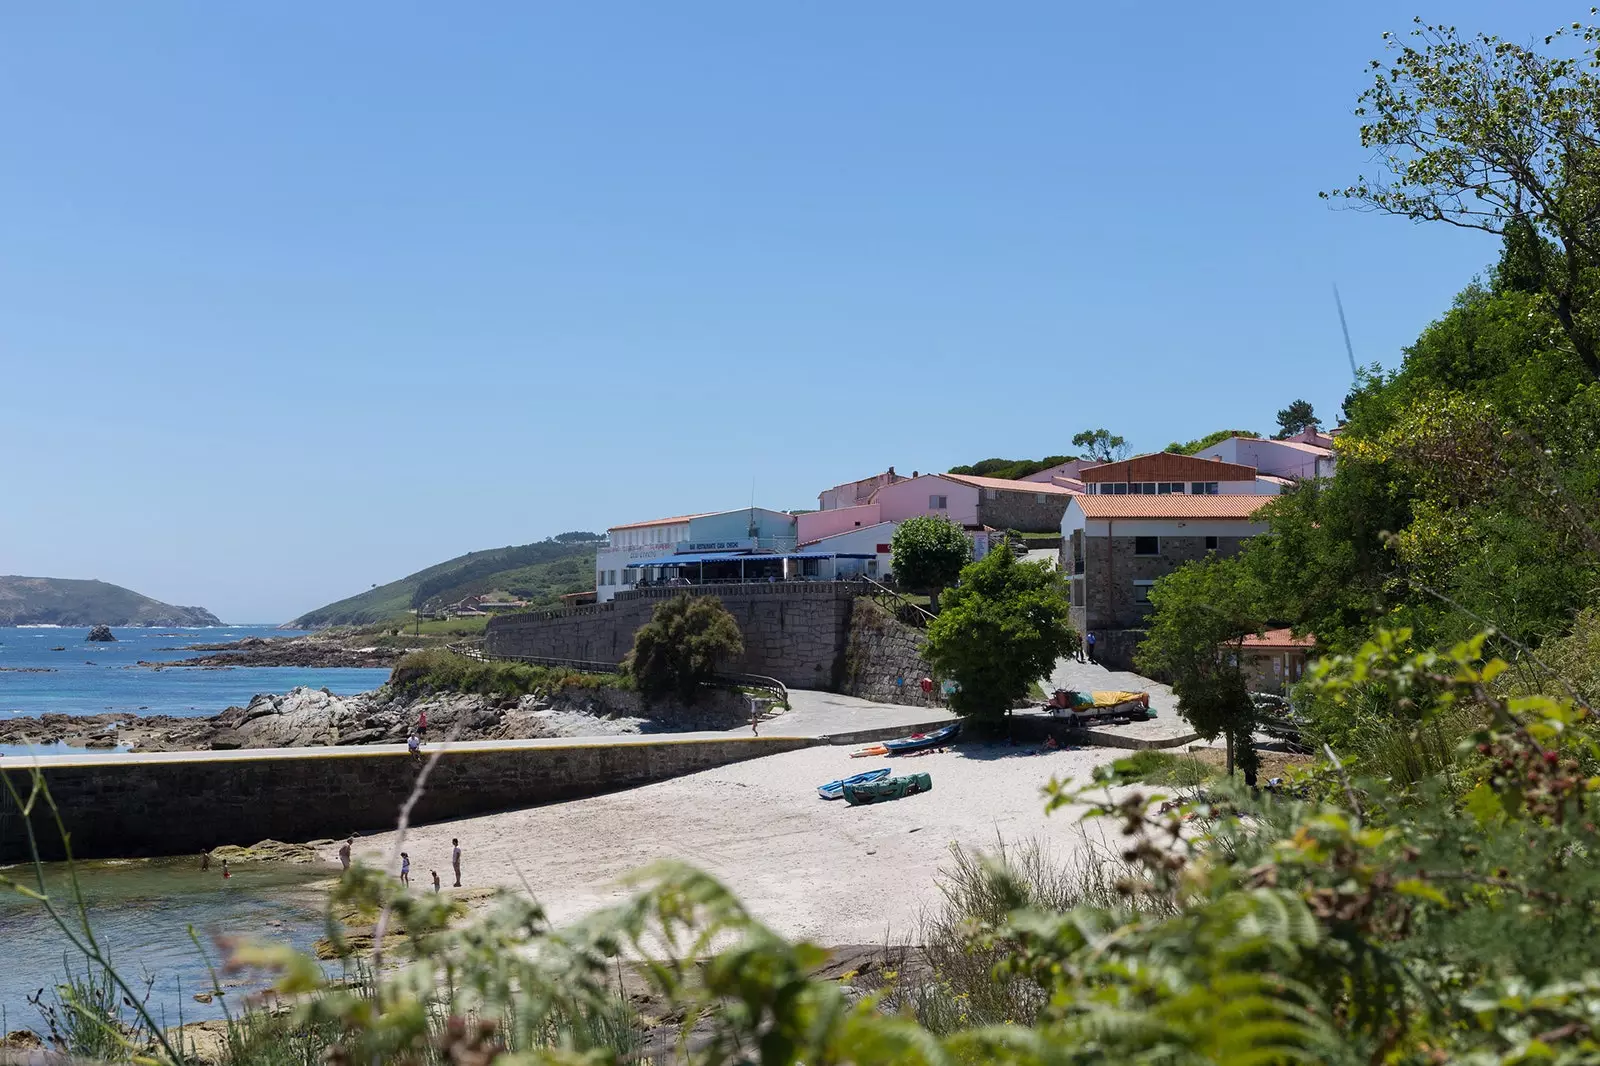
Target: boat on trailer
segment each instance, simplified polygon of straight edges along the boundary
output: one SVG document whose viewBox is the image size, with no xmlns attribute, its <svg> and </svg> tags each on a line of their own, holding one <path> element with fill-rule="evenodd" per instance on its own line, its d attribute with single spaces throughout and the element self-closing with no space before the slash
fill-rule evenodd
<svg viewBox="0 0 1600 1066">
<path fill-rule="evenodd" d="M 1119 691 L 1105 691 L 1085 692 L 1058 688 L 1043 706 L 1055 719 L 1065 717 L 1075 726 L 1118 724 L 1153 719 L 1157 715 L 1149 707 L 1149 692 Z"/>
</svg>

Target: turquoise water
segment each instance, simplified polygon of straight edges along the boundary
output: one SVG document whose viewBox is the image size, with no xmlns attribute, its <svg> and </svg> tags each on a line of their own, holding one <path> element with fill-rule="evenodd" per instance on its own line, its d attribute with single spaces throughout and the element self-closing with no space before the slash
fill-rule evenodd
<svg viewBox="0 0 1600 1066">
<path fill-rule="evenodd" d="M 142 997 L 150 980 L 148 1006 L 165 1025 L 222 1017 L 224 1001 L 202 1004 L 192 997 L 211 988 L 206 958 L 220 962 L 213 937 L 239 935 L 308 949 L 324 931 L 322 892 L 308 887 L 311 881 L 329 879 L 330 871 L 319 867 L 286 866 L 241 867 L 225 882 L 216 866 L 202 873 L 195 858 L 78 863 L 78 877 L 92 928 L 116 967 Z M 85 969 L 83 959 L 35 901 L 26 900 L 0 885 L 0 943 L 5 947 L 0 969 L 0 1013 L 7 1029 L 44 1029 L 43 1018 L 27 998 L 43 989 L 45 1003 L 52 1002 L 52 989 L 63 980 L 68 963 L 80 975 Z M 63 865 L 46 866 L 46 887 L 67 917 L 73 917 L 69 880 Z M 237 982 L 229 975 L 223 985 L 236 1013 L 245 994 L 264 983 L 261 978 Z M 0 877 L 14 878 L 36 888 L 31 866 L 0 867 Z M 189 935 L 191 925 L 200 944 L 199 950 Z"/>
<path fill-rule="evenodd" d="M 180 650 L 193 643 L 220 643 L 252 636 L 289 635 L 272 627 L 241 626 L 204 629 L 115 629 L 116 642 L 90 643 L 85 628 L 0 627 L 0 717 L 50 713 L 89 714 L 109 711 L 184 716 L 213 715 L 232 705 L 244 705 L 257 693 L 283 693 L 296 686 L 325 687 L 336 694 L 347 695 L 376 688 L 388 678 L 383 669 L 317 669 L 282 667 L 172 668 L 157 670 L 137 665 L 139 661 L 173 661 L 205 654 Z"/>
</svg>

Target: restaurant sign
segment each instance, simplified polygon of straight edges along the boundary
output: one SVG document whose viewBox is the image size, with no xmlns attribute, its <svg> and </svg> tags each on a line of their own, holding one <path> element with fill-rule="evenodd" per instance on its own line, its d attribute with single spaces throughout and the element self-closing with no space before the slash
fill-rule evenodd
<svg viewBox="0 0 1600 1066">
<path fill-rule="evenodd" d="M 695 542 L 683 542 L 676 545 L 676 553 L 697 553 L 723 551 L 753 550 L 756 546 L 755 540 L 751 539 L 735 540 Z"/>
</svg>

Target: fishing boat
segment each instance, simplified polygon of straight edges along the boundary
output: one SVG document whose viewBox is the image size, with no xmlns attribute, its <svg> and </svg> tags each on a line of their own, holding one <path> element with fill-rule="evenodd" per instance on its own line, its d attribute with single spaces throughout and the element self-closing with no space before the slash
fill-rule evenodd
<svg viewBox="0 0 1600 1066">
<path fill-rule="evenodd" d="M 941 747 L 951 743 L 960 734 L 961 724 L 957 722 L 931 732 L 887 741 L 851 753 L 852 758 L 899 755 Z"/>
</svg>

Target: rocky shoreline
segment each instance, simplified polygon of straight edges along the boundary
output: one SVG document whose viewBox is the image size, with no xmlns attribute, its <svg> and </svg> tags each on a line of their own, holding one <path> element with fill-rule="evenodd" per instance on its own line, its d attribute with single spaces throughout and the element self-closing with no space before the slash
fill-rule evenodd
<svg viewBox="0 0 1600 1066">
<path fill-rule="evenodd" d="M 343 668 L 391 668 L 412 647 L 381 645 L 354 645 L 346 638 L 320 634 L 291 637 L 250 637 L 229 643 L 194 644 L 168 650 L 196 651 L 214 653 L 185 659 L 162 661 L 139 661 L 137 665 L 155 669 L 180 667 L 197 668 L 258 667 Z"/>
<path fill-rule="evenodd" d="M 103 750 L 123 748 L 136 752 L 351 745 L 404 742 L 424 712 L 427 717 L 426 739 L 484 740 L 616 735 L 734 728 L 750 722 L 750 701 L 738 691 L 713 690 L 692 706 L 670 701 L 645 702 L 637 692 L 614 688 L 564 688 L 551 695 L 504 696 L 454 693 L 402 696 L 385 687 L 345 698 L 321 689 L 298 687 L 285 694 L 258 694 L 245 707 L 231 707 L 216 716 L 192 717 L 106 713 L 79 716 L 56 714 L 0 720 L 0 744 L 52 744 Z"/>
</svg>

